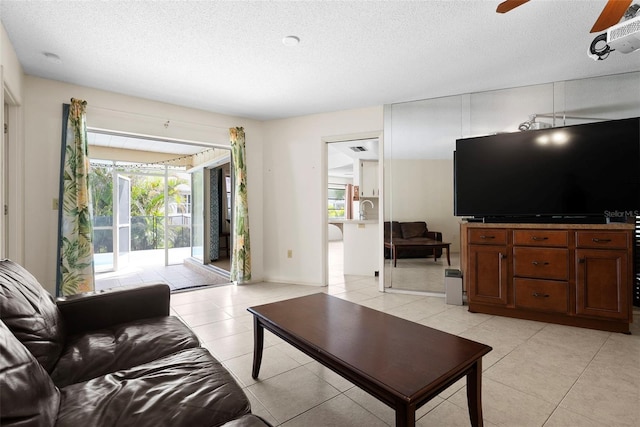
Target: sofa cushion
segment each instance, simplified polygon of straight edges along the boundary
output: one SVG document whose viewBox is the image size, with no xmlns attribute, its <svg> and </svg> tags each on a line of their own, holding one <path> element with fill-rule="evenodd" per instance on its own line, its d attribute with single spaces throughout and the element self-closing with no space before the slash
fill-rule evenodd
<svg viewBox="0 0 640 427">
<path fill-rule="evenodd" d="M 199 346 L 199 341 L 195 334 L 183 323 L 176 317 L 170 316 L 140 320 L 84 334 L 80 334 L 70 337 L 58 362 L 51 374 L 53 380 L 58 387 L 88 380 L 115 371 L 129 368 L 185 349 Z"/>
<path fill-rule="evenodd" d="M 203 347 L 182 351 L 148 363 L 62 388 L 60 409 L 56 426 L 134 426 L 138 427 L 153 426 L 219 426 L 250 412 L 250 404 L 242 390 L 227 370 Z"/>
<path fill-rule="evenodd" d="M 15 336 L 11 332 L 4 323 L 0 321 L 0 426 L 54 426 L 60 401 L 60 394 L 47 373 L 42 366 Z"/>
<path fill-rule="evenodd" d="M 422 221 L 418 221 L 414 222 L 404 222 L 400 223 L 400 227 L 402 232 L 402 238 L 407 239 L 418 237 L 424 237 L 428 231 L 426 222 Z"/>
<path fill-rule="evenodd" d="M 402 233 L 399 221 L 385 221 L 384 224 L 384 240 L 388 241 L 393 238 L 394 240 L 402 238 Z"/>
<path fill-rule="evenodd" d="M 62 319 L 53 298 L 28 271 L 19 265 L 9 260 L 0 260 L 0 318 L 23 345 L 28 349 L 47 371 L 51 372 L 61 353 L 65 337 Z"/>
</svg>

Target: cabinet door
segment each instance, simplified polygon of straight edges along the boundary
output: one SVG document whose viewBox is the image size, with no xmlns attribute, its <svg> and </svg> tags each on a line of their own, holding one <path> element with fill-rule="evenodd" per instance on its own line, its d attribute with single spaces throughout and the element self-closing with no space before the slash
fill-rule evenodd
<svg viewBox="0 0 640 427">
<path fill-rule="evenodd" d="M 577 249 L 576 254 L 577 261 L 576 282 L 577 290 L 576 313 L 580 315 L 621 319 L 629 319 L 629 284 L 630 276 L 628 266 L 628 258 L 627 251 L 620 250 Z"/>
<path fill-rule="evenodd" d="M 379 197 L 378 180 L 378 175 L 377 171 L 378 163 L 377 161 L 361 161 L 360 164 L 361 165 L 360 170 L 361 174 L 360 181 L 360 197 Z"/>
<path fill-rule="evenodd" d="M 508 270 L 509 258 L 506 246 L 470 245 L 469 250 L 469 258 L 468 281 L 469 297 L 471 302 L 500 305 L 507 305 Z"/>
</svg>

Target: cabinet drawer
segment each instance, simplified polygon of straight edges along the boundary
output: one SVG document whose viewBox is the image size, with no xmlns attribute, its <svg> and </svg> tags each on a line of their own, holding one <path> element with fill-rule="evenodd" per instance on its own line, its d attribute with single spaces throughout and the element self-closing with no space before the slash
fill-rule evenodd
<svg viewBox="0 0 640 427">
<path fill-rule="evenodd" d="M 518 247 L 513 249 L 514 276 L 543 279 L 569 280 L 569 262 L 567 249 L 543 248 L 536 248 Z"/>
<path fill-rule="evenodd" d="M 524 279 L 516 278 L 514 280 L 515 308 L 560 313 L 567 313 L 569 305 L 568 290 L 568 282 L 555 282 L 542 280 Z"/>
<path fill-rule="evenodd" d="M 539 246 L 564 247 L 568 246 L 568 231 L 540 230 L 516 230 L 514 233 L 514 245 Z"/>
<path fill-rule="evenodd" d="M 576 234 L 576 243 L 577 247 L 586 248 L 615 248 L 626 249 L 629 244 L 629 233 L 623 232 L 590 231 L 589 231 L 578 231 Z"/>
<path fill-rule="evenodd" d="M 494 229 L 485 228 L 481 229 L 469 229 L 469 243 L 474 244 L 483 244 L 502 245 L 506 244 L 507 240 L 507 231 L 503 229 Z"/>
</svg>

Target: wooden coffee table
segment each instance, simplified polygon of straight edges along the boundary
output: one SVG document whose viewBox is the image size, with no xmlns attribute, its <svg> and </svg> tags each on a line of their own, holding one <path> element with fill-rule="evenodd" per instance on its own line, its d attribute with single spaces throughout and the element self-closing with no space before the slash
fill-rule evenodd
<svg viewBox="0 0 640 427">
<path fill-rule="evenodd" d="M 252 375 L 254 379 L 258 378 L 263 353 L 264 329 L 268 330 L 394 409 L 396 413 L 396 426 L 415 426 L 415 410 L 463 377 L 467 376 L 467 397 L 470 419 L 473 426 L 483 426 L 481 398 L 482 357 L 490 351 L 491 347 L 412 322 L 322 293 L 248 308 L 254 316 L 254 335 L 255 343 Z"/>
</svg>

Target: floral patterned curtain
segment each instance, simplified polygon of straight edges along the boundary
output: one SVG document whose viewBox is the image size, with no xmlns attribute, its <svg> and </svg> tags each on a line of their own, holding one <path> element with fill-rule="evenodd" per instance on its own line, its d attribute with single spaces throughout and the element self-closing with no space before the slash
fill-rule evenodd
<svg viewBox="0 0 640 427">
<path fill-rule="evenodd" d="M 248 209 L 245 154 L 245 134 L 242 127 L 230 128 L 230 138 L 234 180 L 233 197 L 234 203 L 232 236 L 233 240 L 232 247 L 233 248 L 231 265 L 230 278 L 233 282 L 242 283 L 251 280 L 251 265 Z"/>
<path fill-rule="evenodd" d="M 71 98 L 71 105 L 65 104 L 63 108 L 61 171 L 59 210 L 57 292 L 57 296 L 70 295 L 94 290 L 94 281 L 92 213 L 89 186 L 89 165 L 86 124 L 86 101 Z"/>
</svg>

